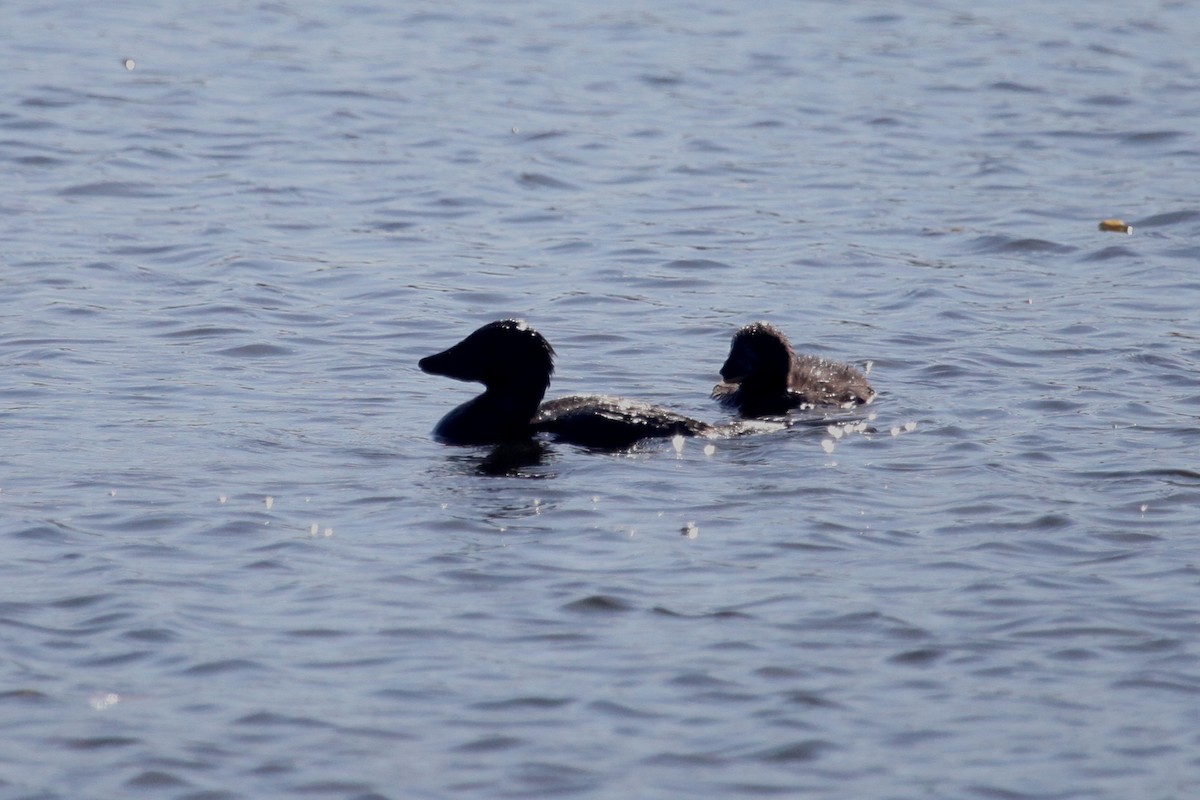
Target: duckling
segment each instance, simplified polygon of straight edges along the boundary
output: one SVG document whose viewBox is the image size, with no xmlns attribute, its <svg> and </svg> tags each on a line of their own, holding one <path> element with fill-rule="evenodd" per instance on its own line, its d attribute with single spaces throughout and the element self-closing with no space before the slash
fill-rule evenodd
<svg viewBox="0 0 1200 800">
<path fill-rule="evenodd" d="M 876 394 L 861 371 L 849 365 L 795 352 L 783 333 L 767 322 L 757 322 L 745 326 L 736 332 L 732 340 L 730 352 L 720 371 L 723 381 L 712 389 L 712 398 L 748 417 L 785 415 L 790 409 L 820 406 L 850 407 L 870 403 Z"/>
<path fill-rule="evenodd" d="M 714 426 L 648 403 L 606 396 L 570 396 L 542 402 L 554 370 L 555 351 L 543 336 L 520 320 L 506 319 L 486 324 L 447 350 L 421 359 L 418 366 L 425 372 L 462 380 L 484 383 L 485 392 L 450 411 L 434 428 L 435 438 L 444 443 L 458 445 L 494 444 L 527 440 L 542 432 L 558 440 L 593 448 L 626 449 L 642 439 L 677 436 L 717 436 L 727 427 L 729 435 L 737 431 L 731 426 Z"/>
</svg>

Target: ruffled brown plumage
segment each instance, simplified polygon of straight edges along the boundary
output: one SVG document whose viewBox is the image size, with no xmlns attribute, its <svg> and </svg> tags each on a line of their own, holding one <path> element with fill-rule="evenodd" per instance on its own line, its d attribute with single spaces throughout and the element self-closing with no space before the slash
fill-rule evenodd
<svg viewBox="0 0 1200 800">
<path fill-rule="evenodd" d="M 851 407 L 871 402 L 876 394 L 863 372 L 849 365 L 809 355 L 797 354 L 782 332 L 765 321 L 744 326 L 734 334 L 729 355 L 720 371 L 723 381 L 712 389 L 712 397 L 727 407 L 736 409 L 745 417 L 784 415 L 793 408 L 827 406 Z"/>
</svg>

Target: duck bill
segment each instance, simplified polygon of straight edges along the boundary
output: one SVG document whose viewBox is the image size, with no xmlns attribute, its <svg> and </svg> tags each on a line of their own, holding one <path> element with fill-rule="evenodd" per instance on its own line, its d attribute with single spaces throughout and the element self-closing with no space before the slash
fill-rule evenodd
<svg viewBox="0 0 1200 800">
<path fill-rule="evenodd" d="M 472 380 L 472 376 L 465 374 L 463 367 L 462 359 L 458 357 L 456 346 L 436 354 L 421 359 L 418 363 L 419 368 L 426 373 L 448 377 L 460 380 Z"/>
<path fill-rule="evenodd" d="M 728 359 L 722 366 L 719 373 L 723 380 L 727 382 L 738 382 L 745 378 L 745 370 L 732 359 Z"/>
</svg>

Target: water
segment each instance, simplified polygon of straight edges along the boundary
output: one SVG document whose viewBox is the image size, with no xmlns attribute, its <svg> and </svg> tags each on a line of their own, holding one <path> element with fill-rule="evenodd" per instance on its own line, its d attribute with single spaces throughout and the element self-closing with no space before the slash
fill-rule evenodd
<svg viewBox="0 0 1200 800">
<path fill-rule="evenodd" d="M 11 798 L 869 797 L 876 798 L 1182 798 L 1200 790 L 1200 569 L 1200 399 L 1198 142 L 1200 12 L 1191 3 L 1058 4 L 766 3 L 750 8 L 684 0 L 654 4 L 324 3 L 6 4 L 0 12 L 0 152 L 5 188 L 0 197 L 0 637 L 0 797 Z M 438 418 L 477 389 L 418 372 L 415 361 L 504 315 L 527 318 L 560 352 L 553 394 L 606 391 L 659 402 L 708 420 L 726 418 L 706 396 L 736 326 L 768 318 L 806 352 L 873 365 L 872 432 L 835 436 L 817 427 L 727 442 L 604 455 L 552 444 L 526 463 L 499 463 L 484 449 L 440 447 L 428 435 Z M 1108 216 L 1134 224 L 1132 237 L 1097 231 Z"/>
</svg>

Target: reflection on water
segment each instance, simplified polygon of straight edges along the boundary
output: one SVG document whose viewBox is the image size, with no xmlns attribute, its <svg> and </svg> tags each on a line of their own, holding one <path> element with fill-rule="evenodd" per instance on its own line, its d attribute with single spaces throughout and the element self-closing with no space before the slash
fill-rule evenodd
<svg viewBox="0 0 1200 800">
<path fill-rule="evenodd" d="M 486 448 L 479 447 L 471 448 L 471 453 L 457 453 L 448 457 L 450 461 L 457 464 L 461 469 L 485 476 L 500 477 L 512 477 L 536 479 L 546 479 L 555 477 L 553 470 L 540 469 L 548 460 L 553 464 L 552 448 L 545 442 L 538 439 L 523 442 L 505 443 Z"/>
</svg>

